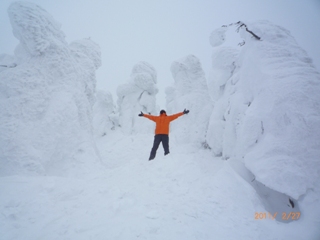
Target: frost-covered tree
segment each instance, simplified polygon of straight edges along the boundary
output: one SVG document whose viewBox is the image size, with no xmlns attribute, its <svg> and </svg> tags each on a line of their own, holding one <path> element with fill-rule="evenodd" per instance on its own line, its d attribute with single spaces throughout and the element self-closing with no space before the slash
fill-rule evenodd
<svg viewBox="0 0 320 240">
<path fill-rule="evenodd" d="M 154 114 L 156 113 L 156 97 L 155 97 L 158 92 L 156 85 L 157 81 L 157 75 L 155 70 L 149 63 L 145 62 L 140 62 L 133 67 L 129 82 L 124 84 L 120 85 L 117 90 L 119 111 L 119 124 L 124 133 L 130 134 L 136 132 L 149 132 L 152 127 L 152 123 L 145 123 L 138 117 L 138 113 L 141 111 Z"/>
<path fill-rule="evenodd" d="M 215 41 L 214 47 L 219 47 L 214 53 L 212 74 L 209 82 L 215 95 L 215 108 L 211 117 L 207 140 L 217 155 L 221 153 L 225 159 L 233 158 L 244 162 L 246 167 L 255 175 L 255 179 L 274 190 L 284 193 L 296 200 L 308 194 L 308 189 L 315 189 L 319 195 L 319 177 L 320 169 L 319 165 L 320 147 L 320 110 L 319 106 L 320 98 L 320 75 L 315 69 L 305 51 L 300 48 L 288 31 L 267 21 L 261 21 L 250 24 L 250 30 L 261 37 L 261 42 L 245 29 L 239 29 L 241 37 L 246 41 L 239 54 L 229 48 L 223 48 Z M 311 194 L 304 203 L 315 201 L 314 195 Z M 225 59 L 226 63 L 221 63 L 220 59 Z"/>
<path fill-rule="evenodd" d="M 99 160 L 93 139 L 92 128 L 92 110 L 95 88 L 95 71 L 101 64 L 99 46 L 90 40 L 86 39 L 78 41 L 68 45 L 58 23 L 43 8 L 31 3 L 17 2 L 10 5 L 8 11 L 14 35 L 20 42 L 15 51 L 15 59 L 16 67 L 3 69 L 0 73 L 0 110 L 1 114 L 0 121 L 0 165 L 0 176 L 15 174 L 81 175 L 85 169 L 93 168 Z"/>
<path fill-rule="evenodd" d="M 174 62 L 171 66 L 171 71 L 175 82 L 173 86 L 166 88 L 166 95 L 168 113 L 170 114 L 183 111 L 184 107 L 190 110 L 190 114 L 186 117 L 181 119 L 177 122 L 172 122 L 173 137 L 177 137 L 178 140 L 182 142 L 200 143 L 205 144 L 205 137 L 210 115 L 212 110 L 212 106 L 208 91 L 205 75 L 200 62 L 195 56 L 190 55 Z"/>
</svg>

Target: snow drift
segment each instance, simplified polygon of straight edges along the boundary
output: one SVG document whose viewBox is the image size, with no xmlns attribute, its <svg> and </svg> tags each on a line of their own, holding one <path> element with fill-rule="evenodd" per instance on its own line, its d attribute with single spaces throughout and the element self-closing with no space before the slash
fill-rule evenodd
<svg viewBox="0 0 320 240">
<path fill-rule="evenodd" d="M 0 176 L 16 174 L 67 175 L 81 175 L 84 170 L 92 168 L 99 160 L 92 134 L 92 106 L 94 101 L 95 85 L 95 71 L 101 64 L 99 46 L 90 40 L 86 39 L 77 41 L 69 45 L 65 41 L 64 34 L 60 29 L 60 25 L 47 12 L 37 5 L 30 3 L 17 2 L 12 4 L 8 10 L 14 34 L 20 42 L 16 49 L 14 58 L 17 66 L 13 68 L 5 68 L 0 73 L 0 110 L 1 114 L 0 121 L 0 143 L 1 147 L 0 156 L 1 165 Z"/>
</svg>

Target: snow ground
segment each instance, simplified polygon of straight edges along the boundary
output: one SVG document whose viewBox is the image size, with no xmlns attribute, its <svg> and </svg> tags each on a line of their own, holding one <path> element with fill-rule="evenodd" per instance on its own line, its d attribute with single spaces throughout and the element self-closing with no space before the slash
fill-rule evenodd
<svg viewBox="0 0 320 240">
<path fill-rule="evenodd" d="M 171 153 L 167 156 L 163 156 L 163 146 L 159 146 L 157 158 L 152 162 L 147 161 L 153 138 L 152 134 L 123 135 L 120 131 L 113 131 L 110 135 L 99 138 L 97 143 L 105 169 L 104 174 L 81 179 L 46 176 L 29 177 L 20 176 L 2 177 L 0 184 L 0 233 L 0 239 L 78 239 L 169 239 L 259 239 L 301 239 L 302 226 L 295 223 L 283 223 L 270 219 L 255 220 L 255 212 L 266 212 L 256 192 L 244 179 L 240 177 L 229 163 L 219 158 L 213 158 L 211 151 L 190 145 L 176 145 L 175 137 L 171 137 Z"/>
</svg>

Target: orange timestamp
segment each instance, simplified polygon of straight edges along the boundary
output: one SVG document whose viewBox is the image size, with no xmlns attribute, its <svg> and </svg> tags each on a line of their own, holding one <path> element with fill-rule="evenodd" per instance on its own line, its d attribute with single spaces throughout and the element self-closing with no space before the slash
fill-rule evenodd
<svg viewBox="0 0 320 240">
<path fill-rule="evenodd" d="M 255 220 L 270 219 L 274 220 L 276 217 L 278 213 L 279 212 L 274 212 L 276 213 L 272 214 L 268 212 L 255 212 L 255 216 L 254 218 Z M 283 221 L 284 220 L 298 220 L 300 217 L 301 213 L 299 212 L 288 212 L 290 213 L 283 212 L 281 217 Z"/>
</svg>

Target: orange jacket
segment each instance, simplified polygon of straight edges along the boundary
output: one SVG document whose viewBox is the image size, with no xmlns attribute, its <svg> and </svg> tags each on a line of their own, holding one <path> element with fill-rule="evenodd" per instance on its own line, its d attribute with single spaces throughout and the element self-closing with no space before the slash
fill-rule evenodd
<svg viewBox="0 0 320 240">
<path fill-rule="evenodd" d="M 145 114 L 143 116 L 155 122 L 156 123 L 155 134 L 164 134 L 168 135 L 169 133 L 169 128 L 170 122 L 185 114 L 182 112 L 176 114 L 168 116 L 164 113 L 159 116 L 156 116 Z"/>
</svg>

